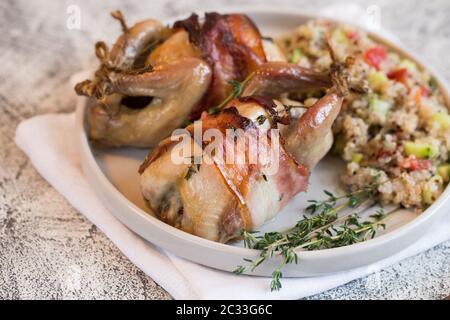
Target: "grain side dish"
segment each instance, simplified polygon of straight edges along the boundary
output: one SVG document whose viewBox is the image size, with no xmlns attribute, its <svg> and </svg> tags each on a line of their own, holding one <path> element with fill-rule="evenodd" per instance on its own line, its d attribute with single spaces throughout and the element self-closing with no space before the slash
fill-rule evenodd
<svg viewBox="0 0 450 320">
<path fill-rule="evenodd" d="M 450 145 L 450 117 L 444 98 L 437 85 L 436 81 L 427 71 L 422 69 L 412 61 L 392 52 L 388 48 L 372 39 L 364 32 L 351 26 L 334 24 L 327 21 L 312 21 L 299 27 L 292 33 L 275 41 L 279 46 L 290 62 L 309 68 L 324 71 L 329 69 L 331 61 L 326 44 L 327 37 L 340 61 L 344 61 L 351 56 L 352 62 L 349 72 L 351 81 L 364 85 L 367 93 L 359 95 L 352 95 L 347 99 L 333 129 L 335 141 L 333 149 L 347 164 L 346 172 L 341 177 L 344 188 L 350 192 L 376 181 L 380 182 L 378 188 L 380 199 L 383 203 L 396 204 L 421 210 L 432 204 L 442 192 L 450 177 L 450 166 L 448 156 Z M 305 105 L 309 105 L 321 95 L 302 97 Z"/>
</svg>

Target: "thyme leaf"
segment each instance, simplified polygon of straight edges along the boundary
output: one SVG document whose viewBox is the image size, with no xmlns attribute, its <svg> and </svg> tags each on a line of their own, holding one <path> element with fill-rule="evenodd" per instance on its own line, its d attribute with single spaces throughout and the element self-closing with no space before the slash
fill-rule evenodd
<svg viewBox="0 0 450 320">
<path fill-rule="evenodd" d="M 233 273 L 237 274 L 238 275 L 242 274 L 245 270 L 245 267 L 243 266 L 237 266 L 237 267 L 234 271 L 233 269 Z"/>
<path fill-rule="evenodd" d="M 277 269 L 272 272 L 272 278 L 270 286 L 271 286 L 271 291 L 279 291 L 282 287 L 281 281 L 280 280 L 282 277 L 282 273 L 280 268 Z"/>
<path fill-rule="evenodd" d="M 225 106 L 232 100 L 238 97 L 242 94 L 244 88 L 248 81 L 253 77 L 253 73 L 251 73 L 248 77 L 241 82 L 240 82 L 236 80 L 232 80 L 228 81 L 231 87 L 231 92 L 219 105 L 212 107 L 207 110 L 208 114 L 213 115 L 218 114 L 222 109 Z"/>
</svg>

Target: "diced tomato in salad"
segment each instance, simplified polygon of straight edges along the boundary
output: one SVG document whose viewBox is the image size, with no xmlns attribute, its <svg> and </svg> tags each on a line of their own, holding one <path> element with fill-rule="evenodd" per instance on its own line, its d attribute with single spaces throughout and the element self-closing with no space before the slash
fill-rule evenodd
<svg viewBox="0 0 450 320">
<path fill-rule="evenodd" d="M 385 61 L 387 59 L 388 53 L 385 47 L 378 46 L 377 47 L 373 47 L 367 50 L 364 54 L 364 58 L 367 63 L 377 69 L 381 69 L 380 68 L 381 63 Z"/>
<path fill-rule="evenodd" d="M 389 150 L 385 149 L 378 149 L 375 154 L 375 158 L 378 160 L 382 158 L 388 157 L 392 156 L 393 152 Z"/>
<path fill-rule="evenodd" d="M 424 86 L 421 86 L 420 88 L 421 92 L 421 96 L 424 97 L 429 97 L 431 94 L 431 90 L 428 88 Z"/>
<path fill-rule="evenodd" d="M 401 68 L 389 72 L 387 75 L 389 79 L 394 80 L 395 80 L 404 84 L 406 84 L 409 76 L 409 73 L 407 69 L 405 68 Z"/>
<path fill-rule="evenodd" d="M 425 170 L 430 168 L 431 164 L 430 160 L 426 159 L 418 159 L 414 156 L 409 156 L 408 158 L 404 159 L 402 163 L 399 165 L 404 168 L 414 171 Z"/>
<path fill-rule="evenodd" d="M 422 98 L 422 91 L 420 87 L 416 87 L 416 90 L 412 91 L 415 92 L 415 96 L 414 97 L 416 105 L 419 106 L 421 102 Z"/>
<path fill-rule="evenodd" d="M 418 87 L 416 87 L 415 94 L 415 99 L 416 105 L 419 105 L 421 103 L 422 99 L 422 98 L 426 98 L 430 96 L 431 91 L 426 87 L 422 86 Z"/>
</svg>

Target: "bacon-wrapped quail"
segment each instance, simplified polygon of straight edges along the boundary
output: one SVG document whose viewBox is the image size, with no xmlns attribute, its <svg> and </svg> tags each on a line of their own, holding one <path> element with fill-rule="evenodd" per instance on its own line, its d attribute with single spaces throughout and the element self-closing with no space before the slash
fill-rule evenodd
<svg viewBox="0 0 450 320">
<path fill-rule="evenodd" d="M 203 22 L 199 22 L 196 14 L 185 20 L 176 22 L 172 28 L 166 27 L 156 20 L 145 20 L 131 27 L 127 26 L 120 12 L 116 12 L 112 15 L 122 23 L 123 33 L 110 51 L 102 41 L 96 45 L 96 53 L 101 62 L 94 79 L 81 82 L 76 87 L 77 94 L 93 97 L 96 101 L 89 111 L 88 116 L 90 138 L 110 146 L 118 146 L 127 145 L 143 147 L 152 147 L 189 119 L 196 119 L 202 111 L 221 101 L 231 90 L 228 80 L 242 80 L 260 64 L 267 61 L 259 31 L 248 17 L 239 14 L 221 15 L 214 13 L 207 13 Z"/>
<path fill-rule="evenodd" d="M 298 119 L 293 118 L 283 104 L 266 96 L 249 96 L 231 100 L 220 114 L 214 115 L 203 113 L 202 118 L 187 128 L 188 144 L 192 145 L 192 159 L 200 156 L 203 160 L 199 165 L 192 162 L 176 162 L 173 157 L 177 154 L 177 142 L 169 138 L 161 142 L 159 146 L 151 152 L 140 168 L 142 193 L 156 216 L 171 225 L 198 236 L 214 241 L 225 242 L 240 236 L 243 230 L 253 230 L 274 217 L 294 195 L 300 192 L 306 191 L 310 171 L 328 151 L 332 144 L 331 127 L 340 110 L 347 89 L 335 80 L 335 85 Z M 259 140 L 255 138 L 241 144 L 238 136 L 233 141 L 244 150 L 246 162 L 235 161 L 231 163 L 217 160 L 216 154 L 207 153 L 208 144 L 195 138 L 195 126 L 201 126 L 202 134 L 212 128 L 224 133 L 228 129 L 239 129 L 253 136 L 261 137 L 274 128 L 278 129 L 279 139 L 277 158 L 266 162 L 254 164 L 248 161 L 253 150 L 260 150 L 252 144 Z M 262 88 L 253 83 L 248 86 L 263 94 L 276 89 L 266 83 Z M 226 153 L 226 148 L 235 148 L 231 140 L 224 139 L 222 154 Z M 281 81 L 274 84 L 287 90 L 292 84 Z M 300 77 L 294 77 L 293 82 L 302 83 L 306 81 Z M 269 167 L 273 165 L 273 161 L 277 161 L 277 170 L 271 171 Z M 266 143 L 269 147 L 275 141 L 269 138 Z"/>
</svg>

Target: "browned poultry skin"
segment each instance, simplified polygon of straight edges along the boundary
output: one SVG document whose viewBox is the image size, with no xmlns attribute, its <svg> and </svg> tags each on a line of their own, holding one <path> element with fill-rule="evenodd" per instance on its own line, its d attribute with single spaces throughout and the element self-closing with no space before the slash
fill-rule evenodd
<svg viewBox="0 0 450 320">
<path fill-rule="evenodd" d="M 94 88 L 91 92 L 83 92 L 84 88 L 91 89 L 81 83 L 76 86 L 77 93 L 89 96 L 101 96 L 88 110 L 89 138 L 105 145 L 116 147 L 126 145 L 145 147 L 154 146 L 185 121 L 208 89 L 211 79 L 211 71 L 207 63 L 197 57 L 201 55 L 188 40 L 187 33 L 181 30 L 177 32 L 164 26 L 156 20 L 146 20 L 124 30 L 109 53 L 105 44 L 96 45 L 102 48 L 101 55 L 102 65 L 96 74 L 96 79 L 87 84 Z M 144 67 L 147 62 L 155 67 L 143 72 L 133 72 L 135 68 Z M 162 42 L 163 44 L 149 54 L 153 46 Z M 125 99 L 131 101 L 131 105 L 124 103 Z M 130 96 L 142 99 L 129 99 Z M 142 105 L 136 108 L 136 102 Z"/>
<path fill-rule="evenodd" d="M 332 84 L 328 73 L 321 73 L 295 65 L 283 62 L 267 62 L 258 67 L 246 85 L 242 95 L 244 96 L 261 95 L 272 97 L 278 97 L 282 94 L 288 92 L 292 92 L 307 91 L 313 89 L 322 89 L 329 88 Z"/>
<path fill-rule="evenodd" d="M 173 62 L 180 59 L 190 57 L 201 58 L 201 53 L 198 48 L 189 41 L 189 37 L 188 33 L 184 30 L 176 30 L 174 34 L 167 39 L 162 45 L 156 47 L 148 56 L 146 62 L 146 66 L 149 67 L 153 66 L 153 67 L 167 63 Z"/>
<path fill-rule="evenodd" d="M 181 126 L 183 122 L 189 115 L 194 107 L 198 103 L 209 86 L 211 78 L 211 71 L 208 65 L 202 60 L 195 58 L 183 58 L 170 63 L 159 65 L 153 71 L 135 75 L 135 74 L 121 75 L 116 77 L 114 73 L 110 75 L 109 90 L 118 94 L 129 96 L 150 96 L 154 98 L 146 108 L 134 109 L 119 105 L 113 110 L 115 104 L 101 103 L 90 109 L 88 121 L 90 125 L 89 132 L 92 139 L 100 141 L 104 144 L 113 146 L 130 145 L 146 147 L 157 145 L 159 141 L 171 134 L 174 129 Z M 111 99 L 111 95 L 106 98 Z M 184 104 L 184 108 L 179 107 Z"/>
<path fill-rule="evenodd" d="M 331 129 L 333 123 L 340 111 L 344 97 L 340 95 L 334 90 L 332 90 L 308 109 L 308 110 L 298 121 L 288 128 L 284 134 L 286 143 L 286 149 L 301 163 L 309 168 L 313 168 L 319 162 L 332 146 L 333 140 Z"/>
<path fill-rule="evenodd" d="M 140 54 L 144 53 L 150 49 L 155 45 L 164 41 L 172 34 L 173 31 L 163 25 L 157 20 L 149 19 L 137 23 L 131 28 L 126 29 L 122 35 L 117 39 L 110 53 L 110 61 L 113 66 L 123 69 L 131 68 L 136 63 L 136 59 Z"/>
</svg>

